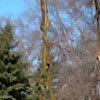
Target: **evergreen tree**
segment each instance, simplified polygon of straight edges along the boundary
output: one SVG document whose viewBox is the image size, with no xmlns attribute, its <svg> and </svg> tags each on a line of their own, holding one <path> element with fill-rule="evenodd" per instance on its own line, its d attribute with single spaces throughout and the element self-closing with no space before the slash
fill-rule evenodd
<svg viewBox="0 0 100 100">
<path fill-rule="evenodd" d="M 28 98 L 28 97 L 30 93 L 29 84 L 28 79 L 25 73 L 26 65 L 27 64 L 21 61 L 22 60 L 21 58 L 22 54 L 18 52 L 15 51 L 15 46 L 13 45 L 14 43 L 12 27 L 10 23 L 8 22 L 6 26 L 0 31 L 0 100 L 32 100 Z"/>
</svg>

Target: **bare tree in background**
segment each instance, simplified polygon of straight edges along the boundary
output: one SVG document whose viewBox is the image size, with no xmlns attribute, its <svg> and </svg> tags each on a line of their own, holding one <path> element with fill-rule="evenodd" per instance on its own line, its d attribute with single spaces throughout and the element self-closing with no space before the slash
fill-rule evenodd
<svg viewBox="0 0 100 100">
<path fill-rule="evenodd" d="M 57 81 L 57 92 L 55 93 L 56 97 L 57 100 L 99 100 L 100 90 L 99 76 L 100 71 L 99 70 L 99 66 L 95 61 L 96 55 L 98 50 L 97 49 L 97 33 L 95 15 L 96 13 L 95 4 L 94 0 L 48 0 L 48 13 L 51 24 L 49 29 L 48 30 L 48 36 L 53 42 L 54 46 L 51 48 L 50 53 L 53 57 L 54 61 L 59 69 L 59 73 Z M 39 28 L 39 26 L 41 22 L 41 13 L 39 3 L 40 5 L 40 1 L 36 0 L 31 0 L 27 2 L 35 1 L 34 2 L 39 6 L 35 6 L 33 10 L 33 3 L 32 6 L 30 5 L 31 9 L 27 12 L 27 16 L 25 11 L 23 19 L 21 19 L 18 21 L 20 28 L 20 33 L 27 33 L 22 35 L 21 39 L 21 43 L 19 44 L 19 48 L 24 50 L 26 52 L 27 60 L 29 60 L 30 65 L 32 70 L 33 69 L 37 68 L 33 65 L 32 61 L 37 59 L 42 49 L 41 44 L 43 43 L 42 38 L 42 34 Z M 35 24 L 34 28 L 32 26 Z"/>
</svg>

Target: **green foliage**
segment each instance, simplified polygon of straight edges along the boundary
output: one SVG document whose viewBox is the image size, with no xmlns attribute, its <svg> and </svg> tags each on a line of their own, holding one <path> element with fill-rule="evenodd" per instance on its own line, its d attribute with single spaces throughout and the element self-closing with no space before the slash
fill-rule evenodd
<svg viewBox="0 0 100 100">
<path fill-rule="evenodd" d="M 25 63 L 20 60 L 22 60 L 21 58 L 22 54 L 18 52 L 14 52 L 14 45 L 11 44 L 14 43 L 13 36 L 12 27 L 9 22 L 8 22 L 6 26 L 0 31 L 0 100 L 32 100 L 31 98 L 29 99 L 29 97 L 31 97 L 30 93 L 30 89 L 28 79 L 26 75 L 25 76 L 26 69 L 26 65 Z"/>
</svg>

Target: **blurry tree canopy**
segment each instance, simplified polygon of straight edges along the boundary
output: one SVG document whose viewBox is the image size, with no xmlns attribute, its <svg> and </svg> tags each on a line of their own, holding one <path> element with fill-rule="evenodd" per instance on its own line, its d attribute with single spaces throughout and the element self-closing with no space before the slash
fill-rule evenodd
<svg viewBox="0 0 100 100">
<path fill-rule="evenodd" d="M 100 96 L 100 88 L 99 75 L 100 77 L 99 65 L 98 68 L 95 61 L 96 59 L 96 55 L 98 51 L 98 47 L 97 42 L 98 44 L 97 31 L 97 25 L 95 17 L 96 13 L 95 4 L 94 0 L 48 0 L 48 14 L 51 24 L 49 28 L 48 29 L 48 36 L 52 42 L 54 44 L 53 45 L 50 49 L 50 55 L 53 59 L 53 63 L 59 68 L 59 72 L 57 80 L 57 84 L 56 86 L 57 92 L 55 93 L 57 100 L 64 100 L 62 99 L 69 100 L 84 100 L 88 99 L 93 100 L 100 99 L 99 94 Z M 13 21 L 13 23 L 15 27 L 15 32 L 19 37 L 20 42 L 18 46 L 18 50 L 21 50 L 25 52 L 25 60 L 29 62 L 28 69 L 27 67 L 28 73 L 37 71 L 37 66 L 39 66 L 39 56 L 42 50 L 42 43 L 43 45 L 42 37 L 42 33 L 40 29 L 41 19 L 41 13 L 40 0 L 25 0 L 28 4 L 29 5 L 29 9 L 20 16 L 20 18 Z M 100 5 L 100 0 L 98 0 L 98 5 Z"/>
</svg>

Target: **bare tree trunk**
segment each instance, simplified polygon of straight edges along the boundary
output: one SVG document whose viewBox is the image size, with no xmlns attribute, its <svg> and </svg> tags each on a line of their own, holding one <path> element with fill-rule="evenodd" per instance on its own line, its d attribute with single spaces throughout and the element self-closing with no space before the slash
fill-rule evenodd
<svg viewBox="0 0 100 100">
<path fill-rule="evenodd" d="M 42 36 L 44 44 L 43 42 L 43 70 L 47 72 L 46 80 L 48 84 L 50 99 L 51 100 L 55 100 L 54 95 L 53 97 L 52 86 L 51 82 L 50 69 L 50 64 L 49 49 L 50 49 L 49 46 L 47 35 L 47 28 L 49 27 L 50 23 L 49 18 L 48 20 L 48 16 L 47 13 L 48 15 L 47 8 L 47 0 L 41 0 L 41 6 L 42 16 L 41 27 L 40 27 L 43 33 L 43 36 Z M 42 77 L 39 83 L 40 87 L 42 85 L 45 80 L 42 78 L 44 77 Z M 40 92 L 39 100 L 43 100 L 43 95 L 41 91 Z"/>
<path fill-rule="evenodd" d="M 100 22 L 99 24 L 100 19 L 99 16 L 100 12 L 100 8 L 97 0 L 93 0 L 95 1 L 96 13 L 97 26 L 97 31 L 98 37 L 97 35 L 98 39 L 98 47 L 97 60 L 100 61 L 100 24 L 99 26 Z"/>
</svg>

